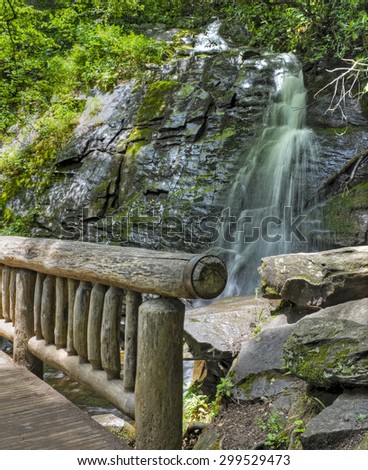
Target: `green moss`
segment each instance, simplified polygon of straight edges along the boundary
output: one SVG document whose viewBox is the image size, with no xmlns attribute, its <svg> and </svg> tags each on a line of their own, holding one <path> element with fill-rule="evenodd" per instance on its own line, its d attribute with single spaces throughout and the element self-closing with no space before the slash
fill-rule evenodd
<svg viewBox="0 0 368 470">
<path fill-rule="evenodd" d="M 287 341 L 284 347 L 284 356 L 287 368 L 294 374 L 302 378 L 314 386 L 319 387 L 325 387 L 331 384 L 332 376 L 342 376 L 348 377 L 354 374 L 355 367 L 350 359 L 351 355 L 354 350 L 354 342 L 345 340 L 339 341 L 327 342 L 323 344 L 319 344 L 316 348 L 312 349 L 308 346 L 303 345 L 297 338 L 292 336 Z"/>
<path fill-rule="evenodd" d="M 248 376 L 244 382 L 242 384 L 238 385 L 237 384 L 237 388 L 241 389 L 243 393 L 245 398 L 248 399 L 250 398 L 253 384 L 257 377 L 258 376 L 254 374 L 249 376 Z"/>
<path fill-rule="evenodd" d="M 262 292 L 265 297 L 270 298 L 280 298 L 280 294 L 279 293 L 275 288 L 271 287 L 265 282 L 263 282 L 262 287 Z"/>
<path fill-rule="evenodd" d="M 242 384 L 235 386 L 241 390 L 244 395 L 244 399 L 251 399 L 252 395 L 253 387 L 256 380 L 260 379 L 264 379 L 272 385 L 276 380 L 288 383 L 291 380 L 287 377 L 285 377 L 278 373 L 273 371 L 266 371 L 268 372 L 263 372 L 259 374 L 253 374 L 248 376 Z"/>
<path fill-rule="evenodd" d="M 175 81 L 164 80 L 152 83 L 148 88 L 145 96 L 138 110 L 136 121 L 138 123 L 146 123 L 150 121 L 154 121 L 163 117 L 171 94 L 180 84 Z"/>
<path fill-rule="evenodd" d="M 137 142 L 129 143 L 125 154 L 128 161 L 130 161 L 136 157 L 140 150 L 140 149 L 146 145 L 147 145 L 147 142 L 143 141 L 135 141 Z"/>
<path fill-rule="evenodd" d="M 141 128 L 139 127 L 135 127 L 131 132 L 128 139 L 129 142 L 134 142 L 144 140 L 148 140 L 152 137 L 153 129 L 149 127 L 145 127 Z"/>
<path fill-rule="evenodd" d="M 359 226 L 353 215 L 354 211 L 360 209 L 364 209 L 368 207 L 368 182 L 364 182 L 354 187 L 349 191 L 337 195 L 329 199 L 323 210 L 324 218 L 327 228 L 340 235 L 355 235 L 359 230 Z"/>
<path fill-rule="evenodd" d="M 180 99 L 186 99 L 194 92 L 196 88 L 195 84 L 189 83 L 185 84 L 183 84 L 177 94 L 177 97 Z"/>
</svg>

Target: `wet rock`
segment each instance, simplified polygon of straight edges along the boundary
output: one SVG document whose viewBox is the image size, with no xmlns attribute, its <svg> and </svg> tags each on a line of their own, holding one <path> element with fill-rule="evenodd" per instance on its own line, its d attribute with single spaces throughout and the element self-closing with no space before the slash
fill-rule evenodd
<svg viewBox="0 0 368 470">
<path fill-rule="evenodd" d="M 363 245 L 368 243 L 368 159 L 366 166 L 367 174 L 361 178 L 364 181 L 355 185 L 348 191 L 330 197 L 322 207 L 322 211 L 326 226 L 330 230 L 325 242 L 334 247 L 354 245 Z"/>
<path fill-rule="evenodd" d="M 287 299 L 302 307 L 316 310 L 350 300 L 357 300 L 367 296 L 368 288 L 368 245 L 359 247 L 351 247 L 315 253 L 301 253 L 275 256 L 262 259 L 262 264 L 259 270 L 262 277 L 262 289 L 266 297 Z"/>
<path fill-rule="evenodd" d="M 216 21 L 197 37 L 191 31 L 166 30 L 166 25 L 141 25 L 142 31 L 152 37 L 178 44 L 178 54 L 162 66 L 149 67 L 143 79 L 124 82 L 106 94 L 96 90 L 91 95 L 78 97 L 87 104 L 72 138 L 56 157 L 55 180 L 40 198 L 22 190 L 8 203 L 8 210 L 21 217 L 31 214 L 35 221 L 34 235 L 38 235 L 146 247 L 154 249 L 173 249 L 201 253 L 214 243 L 220 235 L 216 227 L 224 207 L 231 182 L 263 125 L 263 113 L 275 91 L 277 78 L 291 57 L 284 54 L 262 54 L 246 47 L 248 32 L 235 22 L 222 25 Z M 366 128 L 361 127 L 362 121 L 356 114 L 354 131 L 337 137 L 332 127 L 337 123 L 322 123 L 320 118 L 311 118 L 317 129 L 321 146 L 321 164 L 316 176 L 322 182 L 350 158 L 367 141 Z M 353 215 L 362 227 L 366 223 L 365 208 L 360 206 Z M 322 63 L 317 72 L 313 69 L 319 86 L 326 82 Z M 364 230 L 360 230 L 353 243 L 363 243 Z M 353 238 L 340 237 L 337 231 L 337 245 Z M 307 85 L 315 82 L 311 71 L 307 78 Z M 30 142 L 18 135 L 16 141 Z M 29 208 L 37 206 L 37 215 Z M 325 110 L 321 108 L 315 110 L 321 115 Z"/>
<path fill-rule="evenodd" d="M 232 20 L 224 21 L 221 25 L 219 31 L 220 35 L 233 47 L 238 47 L 245 46 L 248 42 L 250 38 L 250 34 L 248 30 L 244 26 L 244 25 L 234 19 L 230 19 Z"/>
<path fill-rule="evenodd" d="M 350 439 L 368 429 L 368 393 L 366 389 L 363 390 L 353 390 L 347 391 L 338 397 L 332 405 L 326 408 L 308 423 L 306 430 L 301 437 L 303 449 L 321 449 L 325 450 L 338 448 L 341 442 L 347 439 Z"/>
</svg>

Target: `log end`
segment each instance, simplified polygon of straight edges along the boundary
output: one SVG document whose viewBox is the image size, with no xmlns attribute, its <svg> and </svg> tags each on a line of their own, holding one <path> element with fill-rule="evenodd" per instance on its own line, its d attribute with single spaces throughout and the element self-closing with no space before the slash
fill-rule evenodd
<svg viewBox="0 0 368 470">
<path fill-rule="evenodd" d="M 199 255 L 190 259 L 187 264 L 184 271 L 184 284 L 186 289 L 194 298 L 211 299 L 218 296 L 225 288 L 227 280 L 227 269 L 223 261 L 216 256 L 208 255 Z"/>
</svg>

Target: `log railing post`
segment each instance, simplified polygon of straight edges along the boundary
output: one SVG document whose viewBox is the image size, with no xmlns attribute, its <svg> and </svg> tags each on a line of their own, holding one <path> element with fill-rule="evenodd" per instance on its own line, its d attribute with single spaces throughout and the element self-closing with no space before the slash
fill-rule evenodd
<svg viewBox="0 0 368 470">
<path fill-rule="evenodd" d="M 42 362 L 30 353 L 28 349 L 28 341 L 34 334 L 34 320 L 33 315 L 35 286 L 36 280 L 36 273 L 25 269 L 19 269 L 16 274 L 16 293 L 15 306 L 14 351 L 13 355 L 15 364 L 16 363 L 26 367 L 39 377 L 43 378 L 43 366 Z"/>
<path fill-rule="evenodd" d="M 55 323 L 55 330 L 54 334 L 55 340 L 55 344 L 58 349 L 66 347 L 67 343 L 67 332 L 68 310 L 68 292 L 67 279 L 60 277 L 56 277 L 56 300 Z"/>
<path fill-rule="evenodd" d="M 88 361 L 87 339 L 88 319 L 89 308 L 92 286 L 90 283 L 82 281 L 79 286 L 76 292 L 73 313 L 73 337 L 74 347 L 79 356 L 80 363 L 87 363 Z"/>
<path fill-rule="evenodd" d="M 16 269 L 11 269 L 10 273 L 9 294 L 9 311 L 10 319 L 13 323 L 14 325 L 15 321 L 15 313 L 16 293 Z"/>
<path fill-rule="evenodd" d="M 137 449 L 182 449 L 182 415 L 183 357 L 183 340 L 184 304 L 177 299 L 159 298 L 144 302 L 139 309 L 138 347 L 136 389 L 135 388 L 136 401 Z"/>
<path fill-rule="evenodd" d="M 8 266 L 4 266 L 2 272 L 2 299 L 3 317 L 6 323 L 7 322 L 11 322 L 10 315 L 10 298 L 9 300 L 10 295 L 9 291 L 10 281 L 10 269 Z"/>
<path fill-rule="evenodd" d="M 42 331 L 41 318 L 41 311 L 42 299 L 43 285 L 46 275 L 41 273 L 37 273 L 34 296 L 34 331 L 35 335 L 38 340 L 43 339 Z"/>
<path fill-rule="evenodd" d="M 2 295 L 2 274 L 4 266 L 0 264 L 0 319 L 4 318 L 3 317 L 3 312 Z"/>
<path fill-rule="evenodd" d="M 102 367 L 106 373 L 109 380 L 120 378 L 120 347 L 119 343 L 120 335 L 120 323 L 122 314 L 123 294 L 122 290 L 111 286 L 106 293 L 104 301 L 101 331 L 101 357 Z"/>
<path fill-rule="evenodd" d="M 124 354 L 124 375 L 123 380 L 125 391 L 134 391 L 136 376 L 137 346 L 138 324 L 138 309 L 142 302 L 142 294 L 131 291 L 128 291 L 126 297 L 126 306 L 125 329 Z"/>
<path fill-rule="evenodd" d="M 80 283 L 76 280 L 72 279 L 68 279 L 67 284 L 68 282 L 68 316 L 67 339 L 67 354 L 70 356 L 77 355 L 74 345 L 74 308 L 76 292 Z"/>
<path fill-rule="evenodd" d="M 88 360 L 91 364 L 94 370 L 102 370 L 101 351 L 101 328 L 106 287 L 100 284 L 95 284 L 91 292 L 89 312 L 88 316 L 87 339 L 87 344 Z"/>
<path fill-rule="evenodd" d="M 42 335 L 44 339 L 46 344 L 54 344 L 55 313 L 55 293 L 56 277 L 49 275 L 47 275 L 43 282 L 42 296 L 41 301 L 41 321 Z"/>
</svg>

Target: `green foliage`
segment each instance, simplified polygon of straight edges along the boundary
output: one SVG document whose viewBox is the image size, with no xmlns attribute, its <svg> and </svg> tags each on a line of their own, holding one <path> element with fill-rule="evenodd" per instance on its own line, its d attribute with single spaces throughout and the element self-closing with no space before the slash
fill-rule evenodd
<svg viewBox="0 0 368 470">
<path fill-rule="evenodd" d="M 218 414 L 221 404 L 225 401 L 231 398 L 232 393 L 232 389 L 234 386 L 229 375 L 220 379 L 220 382 L 217 384 L 215 397 L 212 401 L 208 395 L 202 394 L 199 383 L 195 383 L 190 387 L 187 390 L 184 395 L 184 424 L 189 423 L 194 421 L 211 422 Z"/>
<path fill-rule="evenodd" d="M 170 46 L 133 32 L 128 26 L 144 8 L 140 0 L 77 0 L 71 4 L 65 0 L 43 1 L 33 1 L 31 5 L 21 0 L 0 0 L 0 140 L 0 174 L 2 185 L 0 196 L 0 212 L 4 210 L 8 201 L 21 191 L 28 189 L 34 192 L 35 200 L 39 199 L 43 191 L 54 180 L 54 165 L 56 156 L 69 139 L 85 104 L 84 96 L 89 94 L 92 88 L 97 87 L 103 90 L 109 90 L 120 81 L 139 75 L 151 64 L 159 64 L 170 55 Z M 21 133 L 33 136 L 24 140 L 25 144 L 19 146 L 16 142 Z M 3 224 L 11 224 L 17 219 L 15 214 L 3 218 Z"/>
<path fill-rule="evenodd" d="M 147 64 L 159 64 L 169 53 L 168 45 L 150 39 L 142 35 L 127 31 L 125 25 L 121 25 L 125 12 L 141 11 L 137 0 L 128 0 L 124 2 L 95 0 L 92 2 L 93 8 L 89 8 L 90 2 L 79 1 L 70 6 L 70 2 L 52 2 L 58 8 L 40 9 L 31 6 L 20 0 L 0 1 L 0 27 L 3 33 L 0 37 L 0 53 L 1 107 L 0 128 L 3 132 L 19 119 L 35 113 L 42 113 L 56 96 L 64 98 L 80 92 L 88 92 L 91 87 L 98 87 L 104 90 L 109 89 L 119 81 L 133 76 L 146 68 Z M 118 24 L 108 24 L 119 16 Z"/>
<path fill-rule="evenodd" d="M 291 426 L 287 428 L 286 424 L 285 417 L 278 412 L 271 412 L 266 421 L 256 417 L 256 421 L 262 431 L 266 431 L 267 437 L 263 444 L 270 449 L 288 449 L 292 438 L 294 442 L 299 439 L 299 437 L 305 430 L 305 422 L 301 419 L 297 419 L 293 421 Z"/>
<path fill-rule="evenodd" d="M 285 418 L 280 413 L 276 412 L 271 412 L 266 421 L 264 421 L 260 418 L 256 418 L 256 421 L 260 428 L 262 430 L 267 432 L 267 438 L 264 443 L 265 446 L 274 449 L 287 449 L 290 441 L 289 437 L 285 431 L 284 427 L 285 423 Z"/>
<path fill-rule="evenodd" d="M 183 413 L 184 423 L 196 421 L 208 422 L 210 414 L 209 400 L 208 396 L 201 393 L 199 385 L 196 383 L 188 388 L 184 394 L 184 415 Z"/>
<path fill-rule="evenodd" d="M 326 55 L 341 57 L 348 55 L 368 55 L 368 42 L 366 31 L 368 17 L 366 0 L 323 1 L 319 0 L 286 2 L 270 1 L 253 1 L 229 2 L 224 8 L 225 15 L 242 24 L 247 28 L 250 34 L 250 45 L 282 52 L 294 52 L 304 55 L 307 60 L 316 60 Z"/>
<path fill-rule="evenodd" d="M 216 398 L 219 402 L 220 401 L 225 398 L 230 398 L 231 396 L 232 390 L 234 386 L 229 376 L 225 376 L 227 377 L 220 378 L 220 382 L 216 387 Z"/>
</svg>

